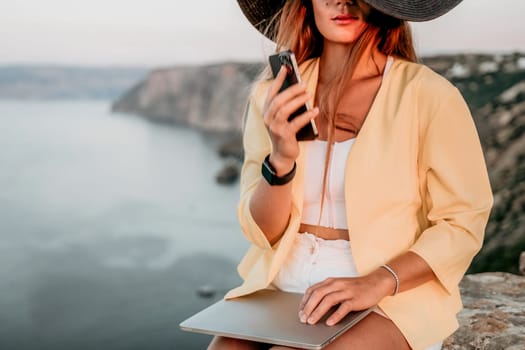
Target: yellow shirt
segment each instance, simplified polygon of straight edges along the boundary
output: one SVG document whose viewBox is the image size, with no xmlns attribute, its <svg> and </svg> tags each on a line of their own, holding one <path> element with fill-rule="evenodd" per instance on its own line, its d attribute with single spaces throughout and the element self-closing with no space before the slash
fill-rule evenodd
<svg viewBox="0 0 525 350">
<path fill-rule="evenodd" d="M 413 349 L 422 349 L 444 339 L 458 327 L 456 315 L 462 306 L 458 285 L 472 259 L 481 247 L 493 199 L 479 138 L 467 105 L 458 90 L 445 79 L 423 65 L 396 59 L 384 80 L 347 160 L 345 172 L 345 199 L 347 220 L 355 263 L 360 274 L 366 274 L 409 250 L 418 254 L 430 265 L 438 279 L 382 300 L 378 305 L 402 332 Z M 227 293 L 226 298 L 233 298 L 269 287 L 289 252 L 301 221 L 304 179 L 304 143 L 300 142 L 301 150 L 297 163 L 297 171 L 292 186 L 292 208 L 288 226 L 280 240 L 272 246 L 255 222 L 249 210 L 250 199 L 261 178 L 261 165 L 264 158 L 271 150 L 271 142 L 262 118 L 262 109 L 270 82 L 260 82 L 250 97 L 244 133 L 245 159 L 241 175 L 241 192 L 238 213 L 241 227 L 251 246 L 237 269 L 245 283 Z M 315 94 L 318 75 L 318 58 L 303 63 L 299 68 L 310 93 Z"/>
</svg>

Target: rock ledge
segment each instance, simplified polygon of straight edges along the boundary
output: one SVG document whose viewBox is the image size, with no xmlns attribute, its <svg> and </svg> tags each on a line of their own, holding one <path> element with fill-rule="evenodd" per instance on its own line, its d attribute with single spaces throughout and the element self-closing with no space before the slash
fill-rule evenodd
<svg viewBox="0 0 525 350">
<path fill-rule="evenodd" d="M 491 272 L 469 275 L 465 276 L 460 285 L 464 308 L 458 315 L 460 327 L 454 334 L 445 341 L 443 350 L 472 350 L 476 349 L 491 350 L 505 349 L 510 350 L 525 350 L 525 277 L 503 272 Z"/>
</svg>

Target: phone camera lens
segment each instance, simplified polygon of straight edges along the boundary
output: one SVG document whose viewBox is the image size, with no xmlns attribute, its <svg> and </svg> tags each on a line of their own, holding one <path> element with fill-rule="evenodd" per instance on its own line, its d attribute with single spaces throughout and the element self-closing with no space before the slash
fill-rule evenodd
<svg viewBox="0 0 525 350">
<path fill-rule="evenodd" d="M 293 71 L 292 65 L 288 57 L 286 56 L 280 56 L 281 65 L 285 67 L 287 71 L 288 75 L 289 74 Z"/>
</svg>

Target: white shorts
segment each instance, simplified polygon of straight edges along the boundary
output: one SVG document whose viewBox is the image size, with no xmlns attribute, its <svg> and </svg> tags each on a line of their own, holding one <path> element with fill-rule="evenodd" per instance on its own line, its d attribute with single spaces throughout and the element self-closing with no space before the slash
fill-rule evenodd
<svg viewBox="0 0 525 350">
<path fill-rule="evenodd" d="M 353 258 L 350 242 L 345 240 L 325 240 L 309 233 L 298 233 L 291 251 L 285 261 L 279 272 L 273 281 L 273 286 L 280 290 L 297 293 L 303 293 L 312 285 L 322 281 L 330 277 L 355 277 L 359 276 Z M 441 342 L 424 350 L 439 350 L 443 347 Z M 384 317 L 388 318 L 377 306 L 374 311 Z"/>
</svg>

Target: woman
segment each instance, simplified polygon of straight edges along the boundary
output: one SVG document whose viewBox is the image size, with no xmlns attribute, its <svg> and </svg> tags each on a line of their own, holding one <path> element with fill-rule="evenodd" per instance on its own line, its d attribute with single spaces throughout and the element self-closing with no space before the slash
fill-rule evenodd
<svg viewBox="0 0 525 350">
<path fill-rule="evenodd" d="M 245 160 L 241 177 L 241 196 L 238 213 L 242 230 L 252 245 L 238 268 L 245 283 L 227 294 L 226 298 L 241 296 L 267 287 L 305 293 L 298 315 L 301 322 L 315 324 L 333 305 L 338 308 L 326 321 L 328 325 L 335 324 L 350 311 L 376 306 L 375 311 L 325 349 L 440 349 L 443 340 L 457 328 L 456 313 L 462 308 L 458 284 L 480 246 L 492 203 L 492 195 L 480 144 L 469 110 L 459 92 L 448 81 L 416 62 L 409 27 L 404 20 L 419 21 L 433 19 L 447 12 L 461 1 L 325 0 L 250 1 L 238 0 L 242 10 L 254 25 L 277 43 L 277 50 L 288 48 L 295 52 L 304 82 L 278 93 L 286 73 L 282 70 L 274 80 L 264 79 L 257 83 L 250 98 L 244 134 Z M 285 348 L 216 336 L 208 349 L 230 349 Z M 320 133 L 316 141 L 296 142 L 295 133 L 314 117 Z M 288 116 L 306 101 L 317 107 L 290 122 Z M 261 166 L 272 169 L 273 173 L 261 175 Z"/>
</svg>

